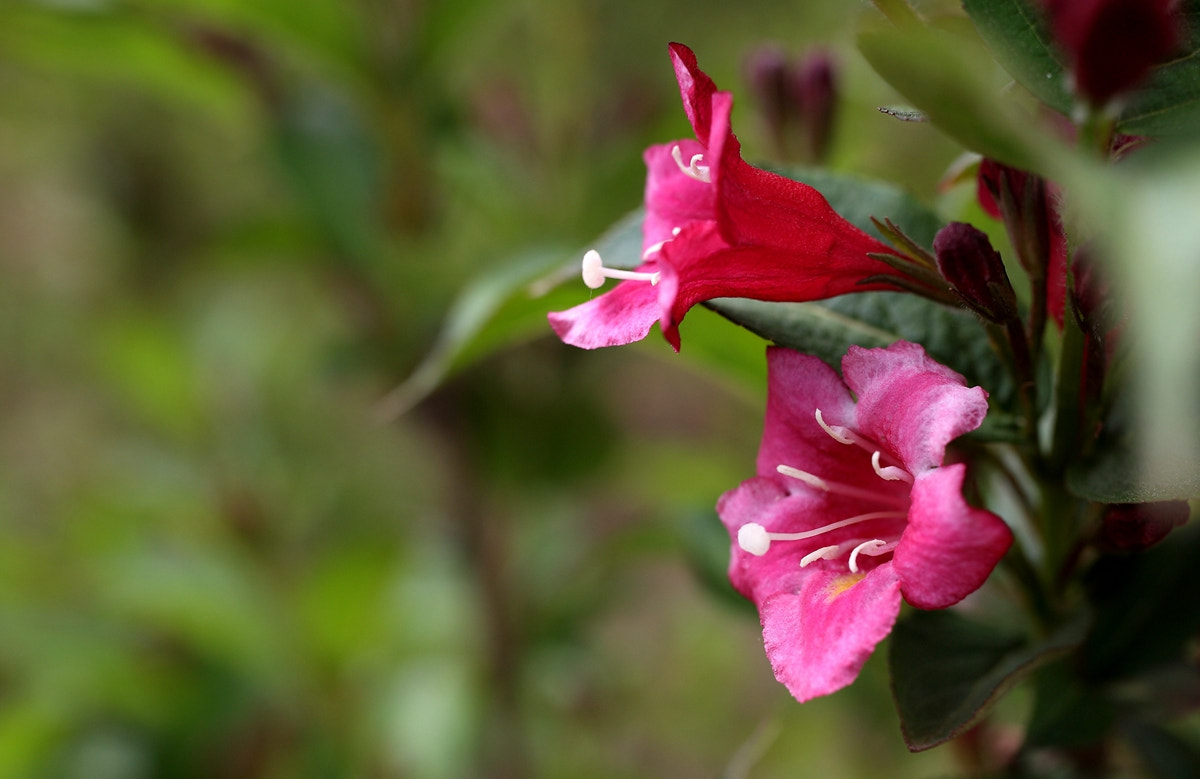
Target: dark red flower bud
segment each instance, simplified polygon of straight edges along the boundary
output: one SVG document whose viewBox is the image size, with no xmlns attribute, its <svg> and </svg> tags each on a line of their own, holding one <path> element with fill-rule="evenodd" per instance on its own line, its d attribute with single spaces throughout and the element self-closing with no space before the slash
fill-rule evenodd
<svg viewBox="0 0 1200 779">
<path fill-rule="evenodd" d="M 1035 296 L 1044 297 L 1048 313 L 1061 326 L 1064 307 L 1067 247 L 1065 235 L 1055 207 L 1054 196 L 1055 187 L 1036 175 L 984 158 L 979 167 L 977 194 L 982 208 L 995 218 L 1002 219 L 1018 260 L 1028 273 L 1035 287 Z"/>
<path fill-rule="evenodd" d="M 837 106 L 837 66 L 828 52 L 818 50 L 810 53 L 797 67 L 794 74 L 792 87 L 801 111 L 801 123 L 809 161 L 820 162 L 828 152 Z"/>
<path fill-rule="evenodd" d="M 768 44 L 759 47 L 750 53 L 745 62 L 745 75 L 777 152 L 781 157 L 784 152 L 787 129 L 793 121 L 797 112 L 790 86 L 791 68 L 786 53 L 775 45 Z"/>
<path fill-rule="evenodd" d="M 985 233 L 968 224 L 956 222 L 947 225 L 935 237 L 933 246 L 939 271 L 955 292 L 966 305 L 990 321 L 1001 323 L 1018 316 L 1015 295 L 1000 255 L 992 247 Z"/>
<path fill-rule="evenodd" d="M 1181 36 L 1176 0 L 1045 0 L 1055 38 L 1068 58 L 1075 82 L 1076 91 L 1095 106 L 1102 106 L 1117 94 L 1137 85 L 1153 67 L 1166 59 L 1178 44 Z"/>
<path fill-rule="evenodd" d="M 1134 504 L 1114 504 L 1109 506 L 1103 518 L 1097 545 L 1104 551 L 1108 552 L 1144 550 L 1163 540 L 1174 528 L 1181 526 L 1189 520 L 1190 506 L 1185 500 Z"/>
</svg>

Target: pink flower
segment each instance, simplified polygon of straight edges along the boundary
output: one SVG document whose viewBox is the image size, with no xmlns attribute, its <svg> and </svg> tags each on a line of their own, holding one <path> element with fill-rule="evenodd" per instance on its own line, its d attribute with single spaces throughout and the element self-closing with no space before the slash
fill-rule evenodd
<svg viewBox="0 0 1200 779">
<path fill-rule="evenodd" d="M 980 425 L 987 411 L 986 391 L 967 387 L 959 374 L 929 358 L 919 345 L 901 341 L 885 349 L 850 348 L 842 363 L 845 382 L 821 360 L 777 347 L 768 349 L 769 381 L 765 426 L 757 464 L 758 475 L 723 495 L 716 509 L 735 540 L 729 574 L 735 587 L 758 605 L 767 653 L 777 677 L 801 703 L 851 684 L 878 642 L 890 633 L 903 599 L 924 610 L 949 607 L 980 587 L 1011 544 L 1012 534 L 996 514 L 968 505 L 961 494 L 966 465 L 941 465 L 948 442 Z"/>
<path fill-rule="evenodd" d="M 819 192 L 804 184 L 748 165 L 741 159 L 739 143 L 730 128 L 732 94 L 718 91 L 710 78 L 699 69 L 692 51 L 679 43 L 669 45 L 686 112 L 697 138 L 651 147 L 644 154 L 648 175 L 645 193 L 646 216 L 643 228 L 643 264 L 635 271 L 618 274 L 603 267 L 599 254 L 589 252 L 584 261 L 584 280 L 597 289 L 608 275 L 625 279 L 612 290 L 572 309 L 549 314 L 550 324 L 565 343 L 587 348 L 625 344 L 645 337 L 655 320 L 676 351 L 680 344 L 678 325 L 692 305 L 717 297 L 743 297 L 769 301 L 808 301 L 856 291 L 896 288 L 877 278 L 898 275 L 888 264 L 867 255 L 892 251 L 838 215 Z"/>
</svg>

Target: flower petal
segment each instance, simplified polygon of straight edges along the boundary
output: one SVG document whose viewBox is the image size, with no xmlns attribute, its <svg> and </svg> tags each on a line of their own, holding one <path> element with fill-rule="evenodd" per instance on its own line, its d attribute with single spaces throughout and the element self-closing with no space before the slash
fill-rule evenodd
<svg viewBox="0 0 1200 779">
<path fill-rule="evenodd" d="M 643 339 L 660 315 L 657 290 L 646 281 L 624 281 L 605 293 L 565 311 L 548 313 L 548 319 L 553 329 L 564 343 L 587 349 L 627 344 Z"/>
<path fill-rule="evenodd" d="M 892 565 L 884 563 L 865 575 L 831 571 L 815 571 L 805 579 L 797 592 L 781 592 L 760 605 L 765 648 L 777 678 L 801 702 L 836 691 L 852 683 L 875 647 L 891 630 L 901 608 L 900 584 Z"/>
<path fill-rule="evenodd" d="M 710 185 L 685 174 L 672 156 L 673 149 L 678 147 L 681 159 L 687 164 L 695 154 L 703 154 L 704 148 L 698 141 L 687 139 L 672 143 L 650 146 L 643 155 L 648 172 L 645 190 L 646 215 L 643 227 L 644 250 L 675 237 L 674 231 L 692 222 L 712 219 L 715 212 L 715 189 Z"/>
<path fill-rule="evenodd" d="M 854 419 L 854 403 L 846 387 L 833 369 L 818 358 L 781 347 L 769 347 L 767 351 L 768 371 L 768 390 L 763 436 L 757 460 L 757 471 L 761 475 L 780 479 L 775 468 L 782 464 L 820 473 L 830 478 L 839 478 L 841 474 L 829 471 L 847 454 L 847 446 L 836 441 L 820 427 L 815 418 L 815 410 L 821 409 L 824 420 L 831 425 L 846 425 Z"/>
<path fill-rule="evenodd" d="M 669 50 L 680 91 L 685 112 L 697 138 L 705 142 L 710 136 L 712 117 L 712 97 L 717 91 L 716 85 L 709 76 L 700 69 L 695 55 L 689 47 L 678 43 L 669 43 Z"/>
<path fill-rule="evenodd" d="M 1012 533 L 1001 519 L 989 511 L 969 506 L 962 497 L 962 486 L 967 467 L 960 463 L 934 469 L 918 475 L 912 488 L 908 525 L 894 554 L 893 564 L 901 582 L 904 599 L 918 608 L 933 609 L 949 607 L 980 587 L 1011 545 Z"/>
<path fill-rule="evenodd" d="M 846 383 L 857 396 L 856 428 L 900 458 L 907 470 L 915 475 L 941 464 L 946 446 L 953 439 L 979 427 L 987 411 L 987 393 L 980 387 L 967 388 L 962 375 L 928 357 L 921 345 L 900 341 L 884 349 L 863 349 L 852 345 L 841 363 Z"/>
</svg>

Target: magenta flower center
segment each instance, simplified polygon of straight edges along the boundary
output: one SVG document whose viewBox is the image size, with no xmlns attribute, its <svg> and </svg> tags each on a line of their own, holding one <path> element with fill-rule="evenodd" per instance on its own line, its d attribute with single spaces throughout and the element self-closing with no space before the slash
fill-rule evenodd
<svg viewBox="0 0 1200 779">
<path fill-rule="evenodd" d="M 765 555 L 773 542 L 792 542 L 807 541 L 847 527 L 863 525 L 863 532 L 834 544 L 817 547 L 800 558 L 800 567 L 805 567 L 819 560 L 832 560 L 848 554 L 847 565 L 851 573 L 860 573 L 859 556 L 881 556 L 893 552 L 899 543 L 900 533 L 894 520 L 907 518 L 910 501 L 907 496 L 901 497 L 892 492 L 830 480 L 813 473 L 785 464 L 778 464 L 777 471 L 782 475 L 796 479 L 817 490 L 853 498 L 870 510 L 809 530 L 791 533 L 771 532 L 758 523 L 747 523 L 738 530 L 738 545 L 747 552 L 757 556 Z M 898 464 L 883 465 L 884 454 L 867 439 L 847 427 L 827 425 L 819 408 L 815 412 L 816 421 L 827 434 L 840 444 L 858 446 L 872 453 L 870 459 L 874 477 L 887 481 L 904 481 L 910 484 L 914 481 L 912 474 Z M 866 532 L 873 522 L 876 532 Z M 881 524 L 889 529 L 881 532 Z M 863 482 L 870 483 L 870 475 Z M 890 520 L 882 524 L 877 520 Z"/>
</svg>

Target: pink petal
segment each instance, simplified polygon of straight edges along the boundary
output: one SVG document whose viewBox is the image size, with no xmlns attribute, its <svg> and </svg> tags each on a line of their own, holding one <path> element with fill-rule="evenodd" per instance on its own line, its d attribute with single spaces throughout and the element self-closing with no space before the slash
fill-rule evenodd
<svg viewBox="0 0 1200 779">
<path fill-rule="evenodd" d="M 715 212 L 715 188 L 684 173 L 672 156 L 672 149 L 678 146 L 685 166 L 695 154 L 703 154 L 706 149 L 699 143 L 691 139 L 649 147 L 643 155 L 648 173 L 645 190 L 646 216 L 643 228 L 644 250 L 674 237 L 673 231 L 691 222 L 713 220 Z"/>
<path fill-rule="evenodd" d="M 821 428 L 815 418 L 815 409 L 821 409 L 824 420 L 831 425 L 845 425 L 854 419 L 854 403 L 845 385 L 833 369 L 818 358 L 780 347 L 769 347 L 767 351 L 768 373 L 767 402 L 763 436 L 757 460 L 757 470 L 760 475 L 781 478 L 775 469 L 780 463 L 811 471 L 819 471 L 821 475 L 836 479 L 840 474 L 831 472 L 831 468 L 854 449 L 836 441 Z"/>
<path fill-rule="evenodd" d="M 765 648 L 777 678 L 801 702 L 836 691 L 852 683 L 875 647 L 891 630 L 901 608 L 900 584 L 891 565 L 884 563 L 864 576 L 845 572 L 817 571 L 806 577 L 798 592 L 781 592 L 760 605 Z"/>
<path fill-rule="evenodd" d="M 548 321 L 564 343 L 587 349 L 627 344 L 643 339 L 660 315 L 657 292 L 649 283 L 642 281 L 623 281 L 605 293 L 565 311 L 548 313 Z"/>
<path fill-rule="evenodd" d="M 961 463 L 934 469 L 917 475 L 911 493 L 912 504 L 909 513 L 909 523 L 894 554 L 893 564 L 901 582 L 904 599 L 918 608 L 933 609 L 949 607 L 980 587 L 1011 545 L 1012 533 L 1000 518 L 989 511 L 969 506 L 962 497 L 962 485 L 967 467 Z"/>
<path fill-rule="evenodd" d="M 953 439 L 979 427 L 987 411 L 987 394 L 981 387 L 967 388 L 961 375 L 928 357 L 922 347 L 916 344 L 900 341 L 884 349 L 863 349 L 852 345 L 841 363 L 846 382 L 858 397 L 856 412 L 856 428 L 901 459 L 906 469 L 915 475 L 941 464 L 946 446 Z"/>
</svg>

